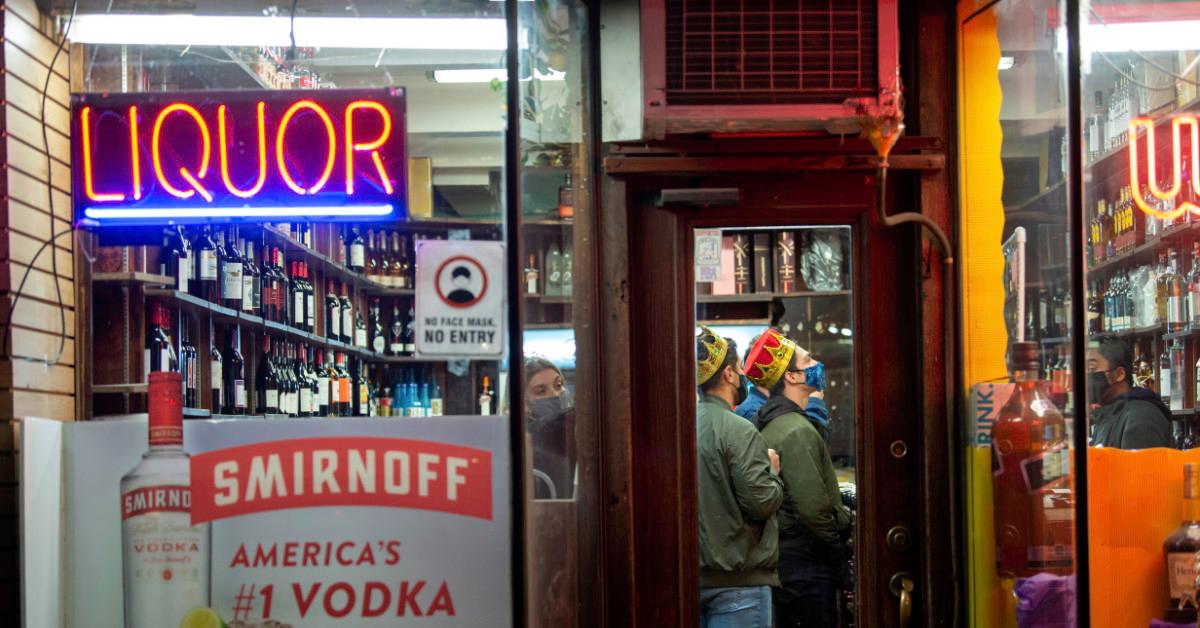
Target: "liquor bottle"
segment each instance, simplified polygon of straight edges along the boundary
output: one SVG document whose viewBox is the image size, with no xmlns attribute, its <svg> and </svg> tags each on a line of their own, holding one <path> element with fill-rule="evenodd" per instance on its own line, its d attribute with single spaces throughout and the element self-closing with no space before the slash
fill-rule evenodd
<svg viewBox="0 0 1200 628">
<path fill-rule="evenodd" d="M 261 414 L 278 414 L 280 410 L 279 405 L 279 384 L 276 372 L 276 355 L 271 351 L 272 343 L 269 335 L 263 334 L 263 353 L 260 359 L 256 385 L 259 395 L 257 412 Z"/>
<path fill-rule="evenodd" d="M 378 270 L 374 278 L 376 282 L 384 286 L 395 287 L 393 282 L 392 271 L 393 259 L 389 245 L 390 239 L 385 231 L 381 230 L 377 234 L 378 247 L 377 254 L 379 266 Z"/>
<path fill-rule="evenodd" d="M 181 326 L 181 337 L 182 341 L 180 355 L 181 372 L 184 390 L 184 407 L 194 408 L 199 406 L 199 392 L 198 353 L 195 346 L 190 341 L 188 324 L 186 320 Z"/>
<path fill-rule="evenodd" d="M 313 347 L 309 346 L 306 350 L 305 373 L 309 391 L 309 415 L 315 417 L 322 416 L 321 407 L 322 398 L 320 384 L 318 378 L 317 353 Z"/>
<path fill-rule="evenodd" d="M 398 231 L 392 232 L 392 245 L 393 263 L 391 268 L 392 286 L 397 288 L 404 289 L 412 287 L 407 283 L 407 279 L 409 264 L 406 248 L 403 241 L 403 235 Z"/>
<path fill-rule="evenodd" d="M 370 349 L 377 354 L 383 355 L 386 347 L 386 330 L 383 326 L 380 314 L 380 300 L 377 298 L 372 300 L 371 304 L 370 313 L 371 322 L 370 329 L 371 336 Z"/>
<path fill-rule="evenodd" d="M 298 329 L 304 329 L 306 324 L 306 292 L 303 286 L 300 270 L 300 263 L 297 261 L 292 261 L 290 268 L 290 280 L 289 287 L 291 319 L 290 324 Z"/>
<path fill-rule="evenodd" d="M 364 318 L 361 308 L 355 311 L 355 323 L 354 346 L 365 349 L 369 347 L 367 323 Z"/>
<path fill-rule="evenodd" d="M 1197 554 L 1200 550 L 1200 465 L 1186 463 L 1183 470 L 1183 497 L 1181 525 L 1164 540 L 1163 547 L 1167 569 L 1168 588 L 1171 601 L 1170 608 L 1182 608 L 1185 601 L 1195 599 L 1198 572 L 1197 567 Z"/>
<path fill-rule="evenodd" d="M 1167 291 L 1167 323 L 1169 332 L 1175 332 L 1183 330 L 1186 326 L 1188 321 L 1187 304 L 1187 290 L 1184 278 L 1178 271 L 1178 262 L 1175 250 L 1171 249 L 1169 253 L 1169 260 L 1166 275 L 1164 279 Z"/>
<path fill-rule="evenodd" d="M 1158 265 L 1155 270 L 1155 278 L 1156 292 L 1155 309 L 1156 315 L 1154 325 L 1161 325 L 1167 323 L 1167 299 L 1168 293 L 1167 270 L 1166 253 L 1160 253 Z"/>
<path fill-rule="evenodd" d="M 379 259 L 379 251 L 376 247 L 376 235 L 374 229 L 368 229 L 366 239 L 366 265 L 364 270 L 364 274 L 373 281 L 377 281 L 380 266 Z"/>
<path fill-rule="evenodd" d="M 148 410 L 149 446 L 139 462 L 120 479 L 122 554 L 125 626 L 135 628 L 154 626 L 175 626 L 192 608 L 209 606 L 210 533 L 209 524 L 191 524 L 190 457 L 184 450 L 180 373 L 155 372 L 149 379 Z"/>
<path fill-rule="evenodd" d="M 574 215 L 572 172 L 567 168 L 566 177 L 563 184 L 559 187 L 558 214 L 559 219 L 564 220 L 572 220 Z"/>
<path fill-rule="evenodd" d="M 370 384 L 369 379 L 367 376 L 365 364 L 359 361 L 353 370 L 354 388 L 356 395 L 356 401 L 355 416 L 370 416 L 374 413 L 371 407 Z"/>
<path fill-rule="evenodd" d="M 260 279 L 261 274 L 258 267 L 252 240 L 243 240 L 241 244 L 243 252 L 243 265 L 242 272 L 243 278 L 242 301 L 242 311 L 252 315 L 258 315 L 260 311 L 261 286 Z"/>
<path fill-rule="evenodd" d="M 197 271 L 196 276 L 198 281 L 195 287 L 195 293 L 202 298 L 211 302 L 217 302 L 220 289 L 218 285 L 218 256 L 217 247 L 211 236 L 211 228 L 205 225 L 196 240 L 193 247 L 196 252 L 197 262 Z"/>
<path fill-rule="evenodd" d="M 210 387 L 211 391 L 210 410 L 212 414 L 220 413 L 225 402 L 223 367 L 222 355 L 218 349 L 218 344 L 214 326 L 211 317 L 209 323 L 210 355 Z"/>
<path fill-rule="evenodd" d="M 562 288 L 562 296 L 567 297 L 571 297 L 573 293 L 573 245 L 569 240 L 565 245 L 562 252 L 562 278 L 561 282 Z"/>
<path fill-rule="evenodd" d="M 167 316 L 165 308 L 160 303 L 154 302 L 151 307 L 151 325 L 148 331 L 145 345 L 144 356 L 145 373 L 147 382 L 150 373 L 176 370 L 173 363 L 173 351 L 170 338 L 167 333 Z"/>
<path fill-rule="evenodd" d="M 244 293 L 243 271 L 244 266 L 241 252 L 238 247 L 237 228 L 233 226 L 225 239 L 225 249 L 222 256 L 222 300 L 220 304 L 239 312 L 242 308 L 242 300 Z"/>
<path fill-rule="evenodd" d="M 393 310 L 391 320 L 389 340 L 389 353 L 394 356 L 399 356 L 404 355 L 403 348 L 403 334 L 405 329 L 405 325 L 400 313 L 399 305 L 398 301 L 393 302 Z"/>
<path fill-rule="evenodd" d="M 1027 577 L 1039 572 L 1068 573 L 1072 568 L 1071 540 L 1073 533 L 1072 509 L 1069 480 L 1070 457 L 1063 417 L 1051 400 L 1044 395 L 1037 374 L 1039 367 L 1039 348 L 1035 342 L 1017 342 L 1012 345 L 1011 366 L 1015 391 L 1000 411 L 992 430 L 993 488 L 995 499 L 994 523 L 997 567 L 1000 575 L 1010 577 Z"/>
<path fill-rule="evenodd" d="M 344 353 L 338 352 L 336 355 L 336 363 L 338 394 L 338 411 L 337 415 L 342 417 L 351 416 L 353 401 L 350 374 L 346 365 L 346 357 Z"/>
<path fill-rule="evenodd" d="M 353 308 L 350 300 L 348 296 L 348 287 L 344 282 L 341 286 L 340 308 L 341 306 L 341 330 L 342 334 L 341 341 L 347 344 L 353 344 L 355 331 L 353 312 Z"/>
<path fill-rule="evenodd" d="M 260 315 L 266 320 L 278 322 L 278 315 L 275 293 L 277 280 L 274 268 L 274 248 L 264 246 L 259 281 L 260 286 L 259 311 Z"/>
<path fill-rule="evenodd" d="M 228 393 L 224 413 L 232 415 L 245 415 L 247 402 L 245 368 L 245 363 L 241 351 L 240 324 L 231 329 L 229 335 L 229 349 L 224 366 L 225 384 L 225 389 Z"/>
<path fill-rule="evenodd" d="M 1172 364 L 1169 349 L 1165 346 L 1159 358 L 1159 393 L 1167 407 L 1171 407 L 1172 391 Z"/>
<path fill-rule="evenodd" d="M 359 231 L 358 225 L 351 228 L 351 236 L 348 243 L 349 251 L 347 266 L 350 270 L 357 272 L 363 272 L 365 267 L 365 243 L 363 238 Z"/>
<path fill-rule="evenodd" d="M 330 380 L 328 371 L 325 360 L 325 352 L 319 350 L 315 352 L 316 358 L 315 377 L 316 381 L 315 396 L 316 416 L 320 416 L 325 417 L 330 415 Z"/>
<path fill-rule="evenodd" d="M 1103 333 L 1105 323 L 1103 314 L 1104 306 L 1104 299 L 1099 293 L 1099 282 L 1092 281 L 1088 303 L 1088 331 L 1089 335 L 1097 335 Z"/>
<path fill-rule="evenodd" d="M 414 380 L 408 384 L 408 391 L 410 407 L 410 416 L 419 418 L 427 416 L 426 412 L 425 401 L 422 397 L 420 390 L 420 385 L 415 381 L 416 377 L 414 375 Z"/>
<path fill-rule="evenodd" d="M 1188 287 L 1188 310 L 1191 329 L 1200 329 L 1200 241 L 1193 243 L 1193 251 L 1191 259 L 1191 271 L 1187 281 Z"/>
<path fill-rule="evenodd" d="M 181 226 L 164 230 L 163 237 L 163 244 L 160 256 L 159 274 L 169 277 L 173 280 L 173 288 L 182 292 L 187 293 L 189 289 L 190 269 L 190 253 L 187 240 L 183 235 Z"/>
<path fill-rule="evenodd" d="M 402 337 L 402 349 L 403 355 L 410 356 L 415 355 L 415 303 L 410 309 L 404 331 Z"/>
<path fill-rule="evenodd" d="M 533 295 L 538 295 L 538 288 L 539 272 L 536 266 L 534 255 L 530 255 L 524 273 L 526 288 L 526 294 Z"/>
<path fill-rule="evenodd" d="M 430 376 L 431 382 L 430 402 L 429 406 L 431 416 L 442 416 L 444 412 L 442 393 L 438 381 L 436 374 L 431 372 Z"/>
<path fill-rule="evenodd" d="M 563 293 L 563 258 L 561 252 L 556 244 L 552 244 L 546 256 L 546 284 L 545 291 L 548 296 L 562 297 Z"/>
<path fill-rule="evenodd" d="M 301 273 L 302 285 L 305 295 L 305 330 L 311 333 L 315 333 L 315 320 L 317 315 L 315 297 L 315 289 L 310 278 L 310 270 L 307 262 L 301 262 Z"/>
<path fill-rule="evenodd" d="M 408 401 L 407 384 L 404 380 L 408 375 L 403 375 L 395 382 L 393 397 L 394 412 L 396 416 L 401 416 L 403 417 L 408 415 Z"/>
<path fill-rule="evenodd" d="M 1105 227 L 1107 234 L 1105 245 L 1105 253 L 1108 258 L 1115 256 L 1116 252 L 1115 248 L 1117 233 L 1114 212 L 1114 208 L 1112 204 L 1108 204 L 1106 208 L 1107 212 L 1105 219 Z"/>
<path fill-rule="evenodd" d="M 478 399 L 479 407 L 481 415 L 491 415 L 493 408 L 493 401 L 494 397 L 490 385 L 490 377 L 485 375 L 482 379 L 482 385 L 481 392 Z"/>
<path fill-rule="evenodd" d="M 313 401 L 313 392 L 311 383 L 308 376 L 307 357 L 306 352 L 299 348 L 293 348 L 296 354 L 295 361 L 295 377 L 298 389 L 297 416 L 304 417 L 308 417 L 313 415 L 312 405 Z"/>
<path fill-rule="evenodd" d="M 334 281 L 330 279 L 327 283 L 326 295 L 325 299 L 326 303 L 326 337 L 331 340 L 340 341 L 342 337 L 341 330 L 341 304 L 335 291 Z"/>
</svg>

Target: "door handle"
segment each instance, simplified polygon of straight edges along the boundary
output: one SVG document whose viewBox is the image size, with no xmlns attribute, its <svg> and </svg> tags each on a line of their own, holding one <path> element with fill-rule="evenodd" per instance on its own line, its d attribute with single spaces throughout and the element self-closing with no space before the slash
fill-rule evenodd
<svg viewBox="0 0 1200 628">
<path fill-rule="evenodd" d="M 911 622 L 912 610 L 912 595 L 915 585 L 910 573 L 904 572 L 898 572 L 893 575 L 889 582 L 889 587 L 893 595 L 899 598 L 899 624 L 900 628 L 907 628 Z"/>
</svg>

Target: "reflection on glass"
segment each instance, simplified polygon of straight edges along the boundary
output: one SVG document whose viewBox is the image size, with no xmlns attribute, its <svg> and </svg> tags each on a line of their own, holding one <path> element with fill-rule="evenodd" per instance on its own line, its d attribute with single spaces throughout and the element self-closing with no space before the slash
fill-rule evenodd
<svg viewBox="0 0 1200 628">
<path fill-rule="evenodd" d="M 1185 541 L 1193 524 L 1194 477 L 1186 463 L 1195 463 L 1197 394 L 1200 389 L 1200 335 L 1197 327 L 1200 239 L 1196 232 L 1196 205 L 1200 183 L 1195 111 L 1199 102 L 1200 59 L 1194 39 L 1179 36 L 1200 18 L 1200 10 L 1189 4 L 1158 5 L 1137 0 L 1130 2 L 1094 2 L 1084 8 L 1082 33 L 1084 114 L 1084 208 L 1090 243 L 1085 256 L 1090 301 L 1098 304 L 1088 337 L 1089 479 L 1092 616 L 1111 618 L 1112 625 L 1144 625 L 1155 619 L 1194 625 L 1197 564 Z M 1114 599 L 1121 573 L 1146 573 Z M 1127 486 L 1092 479 L 1132 475 L 1140 480 Z"/>
<path fill-rule="evenodd" d="M 721 605 L 719 582 L 744 580 L 745 574 L 729 574 L 730 565 L 751 564 L 761 552 L 774 552 L 773 531 L 778 526 L 779 574 L 785 588 L 777 593 L 781 623 L 815 621 L 814 612 L 851 621 L 854 616 L 853 512 L 856 507 L 855 476 L 857 402 L 854 371 L 854 320 L 850 227 L 788 227 L 759 229 L 699 229 L 695 233 L 698 344 L 697 349 L 700 407 L 698 418 L 701 590 L 701 614 L 713 612 Z M 744 447 L 746 439 L 760 439 L 761 448 L 778 451 L 783 505 L 732 512 L 717 507 L 721 503 L 751 504 L 768 489 L 751 490 L 746 487 L 763 486 L 768 454 Z M 742 525 L 761 526 L 758 545 L 739 557 L 737 547 L 723 546 L 716 540 L 738 535 Z M 745 374 L 741 380 L 715 365 L 706 372 L 704 359 L 722 343 L 740 354 L 724 359 Z M 754 464 L 731 465 L 729 461 L 753 454 Z M 736 394 L 721 395 L 727 384 L 720 377 L 734 381 Z M 815 595 L 807 602 L 796 599 L 801 589 Z"/>
<path fill-rule="evenodd" d="M 1070 365 L 1072 336 L 1067 195 L 1066 73 L 1061 21 L 1051 18 L 1064 10 L 1055 0 L 1027 2 L 1002 0 L 981 11 L 961 13 L 962 208 L 964 379 L 970 394 L 965 437 L 967 462 L 967 520 L 974 622 L 982 625 L 1075 626 L 1073 450 L 1071 446 L 1075 413 L 1071 392 L 1078 380 Z M 1122 217 L 1107 214 L 1097 229 L 1111 229 Z M 1114 304 L 1088 300 L 1087 311 L 1102 311 Z"/>
</svg>

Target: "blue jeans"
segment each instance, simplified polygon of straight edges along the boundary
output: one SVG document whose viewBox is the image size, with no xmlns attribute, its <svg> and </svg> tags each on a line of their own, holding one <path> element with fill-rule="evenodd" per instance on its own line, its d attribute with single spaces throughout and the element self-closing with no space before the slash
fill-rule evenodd
<svg viewBox="0 0 1200 628">
<path fill-rule="evenodd" d="M 771 588 L 767 586 L 750 587 L 700 588 L 701 628 L 769 628 L 773 627 L 772 616 Z"/>
</svg>

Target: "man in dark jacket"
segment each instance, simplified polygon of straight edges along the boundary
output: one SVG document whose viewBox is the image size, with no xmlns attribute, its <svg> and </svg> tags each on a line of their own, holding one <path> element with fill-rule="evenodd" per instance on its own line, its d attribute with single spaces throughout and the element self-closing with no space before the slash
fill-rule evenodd
<svg viewBox="0 0 1200 628">
<path fill-rule="evenodd" d="M 783 498 L 778 459 L 752 424 L 733 413 L 733 409 L 745 396 L 737 350 L 733 341 L 716 335 L 703 327 L 697 342 L 697 379 L 702 397 L 697 416 L 697 454 L 701 626 L 716 625 L 743 628 L 767 628 L 772 625 L 771 586 L 778 586 L 778 528 L 775 515 Z"/>
<path fill-rule="evenodd" d="M 758 412 L 756 422 L 768 446 L 776 450 L 780 457 L 785 497 L 779 512 L 780 530 L 780 570 L 781 589 L 776 602 L 780 628 L 833 628 L 837 626 L 837 602 L 846 566 L 845 543 L 852 529 L 852 515 L 843 504 L 831 458 L 820 430 L 828 415 L 823 401 L 824 367 L 807 352 L 774 330 L 767 330 L 751 351 L 744 370 L 751 380 L 770 389 L 770 398 Z"/>
<path fill-rule="evenodd" d="M 1120 340 L 1106 339 L 1088 349 L 1086 364 L 1088 373 L 1087 388 L 1088 398 L 1101 405 L 1091 412 L 1091 446 L 1127 449 L 1145 449 L 1159 447 L 1172 447 L 1169 410 L 1156 392 L 1132 386 L 1132 357 L 1128 346 Z"/>
</svg>

